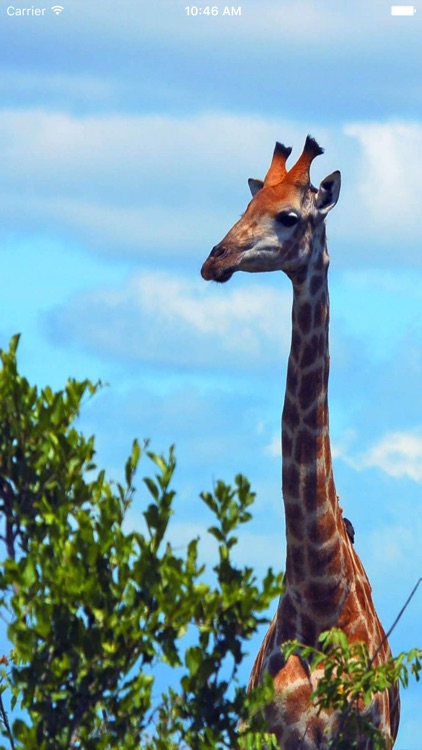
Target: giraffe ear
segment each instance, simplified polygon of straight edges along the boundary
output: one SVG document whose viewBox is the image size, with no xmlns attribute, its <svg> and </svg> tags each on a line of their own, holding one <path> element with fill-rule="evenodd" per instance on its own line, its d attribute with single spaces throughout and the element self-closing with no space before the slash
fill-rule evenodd
<svg viewBox="0 0 422 750">
<path fill-rule="evenodd" d="M 256 196 L 254 195 L 261 190 L 265 183 L 261 180 L 252 178 L 248 178 L 248 183 L 252 196 Z"/>
<path fill-rule="evenodd" d="M 341 173 L 337 170 L 326 177 L 320 184 L 316 198 L 316 205 L 322 215 L 326 215 L 337 203 L 340 191 L 341 183 Z"/>
</svg>

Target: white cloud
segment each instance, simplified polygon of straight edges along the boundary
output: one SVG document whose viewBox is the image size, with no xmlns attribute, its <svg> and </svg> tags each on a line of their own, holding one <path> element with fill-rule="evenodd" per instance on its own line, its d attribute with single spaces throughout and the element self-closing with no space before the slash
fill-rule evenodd
<svg viewBox="0 0 422 750">
<path fill-rule="evenodd" d="M 415 250 L 421 232 L 418 208 L 418 155 L 422 150 L 422 125 L 415 123 L 345 123 L 342 134 L 335 128 L 281 118 L 208 111 L 186 116 L 100 114 L 81 117 L 67 113 L 33 109 L 0 111 L 0 139 L 3 144 L 0 183 L 0 218 L 3 230 L 69 234 L 104 254 L 122 256 L 129 253 L 149 262 L 154 258 L 196 257 L 199 248 L 208 248 L 221 239 L 248 202 L 247 176 L 264 176 L 276 138 L 294 145 L 294 157 L 299 155 L 306 132 L 311 130 L 326 148 L 327 154 L 313 165 L 313 180 L 316 184 L 331 170 L 340 167 L 344 174 L 344 188 L 339 205 L 328 225 L 333 238 L 332 254 L 337 263 L 391 264 L 391 255 L 377 248 L 368 255 L 368 242 L 401 245 L 400 258 L 420 262 L 420 253 Z M 352 238 L 360 243 L 353 255 L 338 255 L 337 247 Z"/>
<path fill-rule="evenodd" d="M 377 468 L 392 477 L 399 478 L 408 478 L 417 482 L 422 482 L 422 432 L 419 430 L 411 432 L 403 432 L 397 431 L 388 433 L 368 449 L 366 453 L 354 458 L 347 459 L 350 464 L 359 470 L 370 468 Z"/>
<path fill-rule="evenodd" d="M 185 116 L 103 114 L 80 117 L 67 113 L 35 109 L 3 110 L 0 114 L 0 140 L 3 144 L 0 183 L 0 216 L 3 227 L 17 231 L 68 232 L 108 254 L 111 248 L 120 256 L 130 251 L 150 261 L 152 253 L 164 246 L 169 255 L 178 250 L 178 257 L 185 257 L 201 246 L 210 247 L 219 240 L 250 199 L 246 179 L 256 171 L 257 176 L 264 176 L 274 142 L 280 133 L 289 140 L 295 132 L 295 123 L 258 117 L 209 112 Z"/>
<path fill-rule="evenodd" d="M 390 232 L 409 239 L 413 233 L 419 235 L 420 215 L 419 185 L 420 181 L 420 161 L 422 153 L 422 124 L 415 122 L 406 122 L 395 121 L 383 123 L 356 123 L 345 126 L 344 133 L 357 139 L 361 149 L 361 154 L 356 171 L 360 196 L 361 219 L 366 225 L 371 222 L 379 228 L 382 236 Z"/>
<path fill-rule="evenodd" d="M 103 355 L 121 358 L 125 360 L 177 366 L 241 368 L 245 366 L 260 369 L 278 361 L 287 349 L 290 338 L 290 327 L 277 325 L 278 318 L 288 320 L 290 314 L 291 292 L 256 283 L 251 287 L 206 285 L 202 280 L 185 279 L 163 272 L 146 272 L 134 276 L 119 287 L 99 289 L 81 294 L 65 307 L 54 311 L 50 318 L 50 327 L 58 339 L 70 339 Z"/>
<path fill-rule="evenodd" d="M 3 143 L 3 158 L 7 167 L 13 166 L 13 171 L 7 171 L 8 186 L 18 184 L 30 175 L 32 180 L 27 182 L 27 189 L 36 192 L 41 188 L 53 195 L 58 187 L 66 194 L 73 194 L 92 195 L 95 187 L 95 195 L 122 197 L 127 200 L 134 194 L 151 192 L 151 182 L 167 179 L 182 199 L 192 185 L 192 176 L 204 175 L 210 184 L 219 178 L 222 170 L 227 171 L 229 157 L 232 170 L 237 154 L 247 153 L 250 164 L 263 149 L 269 162 L 268 140 L 272 148 L 274 129 L 284 125 L 282 121 L 255 115 L 244 116 L 221 112 L 210 112 L 180 116 L 152 114 L 142 115 L 100 114 L 80 117 L 64 112 L 53 112 L 39 109 L 3 110 L 0 116 L 0 136 Z M 286 123 L 288 134 L 294 132 L 294 123 Z M 178 195 L 169 193 L 168 198 L 175 201 Z M 263 173 L 267 163 L 260 165 Z"/>
</svg>

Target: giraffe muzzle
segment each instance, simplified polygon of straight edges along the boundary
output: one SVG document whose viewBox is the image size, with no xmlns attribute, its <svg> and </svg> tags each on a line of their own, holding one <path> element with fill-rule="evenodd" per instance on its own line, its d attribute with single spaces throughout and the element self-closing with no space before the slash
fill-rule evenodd
<svg viewBox="0 0 422 750">
<path fill-rule="evenodd" d="M 234 270 L 230 268 L 224 267 L 224 258 L 227 254 L 227 250 L 225 246 L 221 244 L 219 244 L 213 247 L 207 259 L 201 269 L 201 275 L 206 280 L 212 280 L 221 283 L 227 282 L 233 274 Z"/>
</svg>

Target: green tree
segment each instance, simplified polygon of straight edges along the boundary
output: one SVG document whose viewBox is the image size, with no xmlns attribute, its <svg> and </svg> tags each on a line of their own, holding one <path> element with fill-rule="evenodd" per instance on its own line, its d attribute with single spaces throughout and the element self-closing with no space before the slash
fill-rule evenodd
<svg viewBox="0 0 422 750">
<path fill-rule="evenodd" d="M 272 693 L 269 683 L 249 696 L 237 677 L 249 638 L 265 619 L 264 612 L 281 589 L 282 577 L 269 570 L 262 583 L 258 583 L 251 568 L 237 568 L 231 558 L 238 528 L 248 521 L 254 496 L 246 479 L 237 475 L 233 488 L 219 481 L 212 492 L 201 496 L 214 518 L 209 530 L 219 546 L 213 585 L 204 579 L 205 567 L 198 562 L 198 540 L 192 540 L 182 553 L 176 552 L 167 538 L 176 494 L 171 486 L 176 463 L 173 448 L 165 458 L 134 441 L 125 468 L 125 483 L 113 483 L 96 467 L 94 437 L 86 438 L 73 426 L 85 397 L 94 396 L 101 384 L 69 380 L 63 390 L 55 393 L 48 387 L 40 391 L 18 373 L 16 355 L 19 337 L 15 336 L 8 352 L 1 352 L 0 391 L 0 508 L 4 521 L 3 539 L 6 556 L 0 567 L 0 604 L 12 650 L 3 656 L 1 692 L 11 694 L 12 720 L 1 701 L 2 733 L 8 748 L 60 750 L 64 748 L 188 748 L 236 747 L 240 738 L 237 729 L 239 718 L 253 717 L 242 743 L 249 746 L 260 727 L 259 709 Z M 125 518 L 135 495 L 134 477 L 142 452 L 156 474 L 145 478 L 140 500 L 145 532 L 126 529 Z M 161 662 L 177 672 L 177 686 L 172 679 L 162 696 L 155 693 L 154 670 Z"/>
<path fill-rule="evenodd" d="M 275 746 L 274 738 L 265 733 L 262 708 L 272 697 L 271 679 L 249 694 L 239 678 L 239 668 L 246 654 L 248 641 L 264 621 L 268 605 L 282 591 L 282 576 L 269 570 L 263 580 L 258 582 L 251 568 L 235 566 L 232 555 L 240 528 L 250 520 L 254 495 L 246 478 L 238 474 L 232 487 L 220 481 L 200 497 L 213 517 L 208 532 L 216 541 L 216 563 L 211 574 L 198 559 L 198 539 L 193 539 L 183 551 L 175 550 L 168 539 L 176 495 L 172 485 L 176 463 L 173 447 L 165 457 L 134 441 L 125 468 L 125 482 L 113 484 L 95 464 L 94 437 L 86 438 L 74 427 L 83 401 L 95 395 L 102 384 L 69 380 L 62 391 L 39 390 L 18 373 L 16 355 L 19 337 L 13 338 L 8 352 L 0 351 L 0 505 L 4 558 L 0 564 L 0 613 L 7 626 L 10 649 L 0 659 L 0 727 L 4 750 L 98 750 L 255 749 Z M 410 666 L 402 654 L 383 674 L 375 672 L 365 650 L 351 653 L 342 635 L 328 634 L 318 650 L 303 655 L 317 665 L 325 659 L 327 675 L 314 697 L 317 706 L 329 705 L 342 711 L 350 723 L 357 697 L 367 696 L 400 678 L 405 683 L 410 670 L 418 677 L 421 652 L 410 653 Z M 141 457 L 151 470 L 137 491 L 133 480 Z M 130 529 L 126 519 L 129 508 L 139 510 L 142 531 Z M 157 668 L 168 670 L 168 683 L 161 679 L 161 695 L 155 680 Z M 300 644 L 287 644 L 286 649 L 301 649 Z"/>
</svg>

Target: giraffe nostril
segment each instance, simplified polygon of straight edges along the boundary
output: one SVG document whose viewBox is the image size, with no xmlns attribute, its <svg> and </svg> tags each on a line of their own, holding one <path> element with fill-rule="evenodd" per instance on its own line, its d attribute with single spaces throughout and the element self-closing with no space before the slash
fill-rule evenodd
<svg viewBox="0 0 422 750">
<path fill-rule="evenodd" d="M 216 258 L 220 257 L 224 255 L 226 251 L 225 247 L 221 245 L 217 245 L 212 248 L 210 255 L 210 257 Z"/>
</svg>

